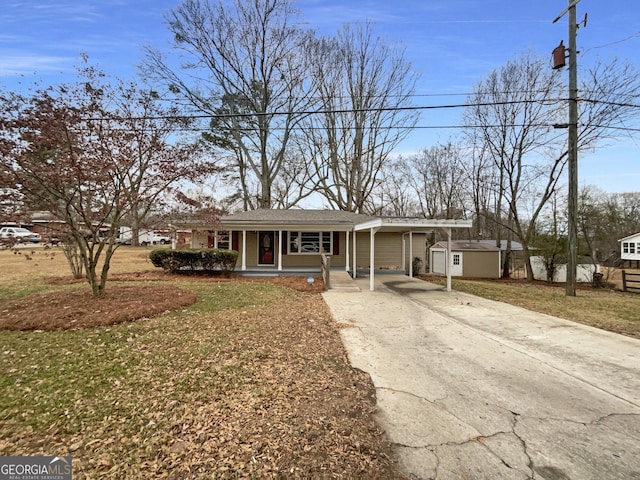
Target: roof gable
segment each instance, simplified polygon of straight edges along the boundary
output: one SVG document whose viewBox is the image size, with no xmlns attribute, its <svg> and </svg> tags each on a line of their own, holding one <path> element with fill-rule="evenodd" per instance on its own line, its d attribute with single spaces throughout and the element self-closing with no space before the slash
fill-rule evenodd
<svg viewBox="0 0 640 480">
<path fill-rule="evenodd" d="M 640 240 L 640 232 L 633 234 L 618 240 L 618 242 L 622 242 L 636 239 Z"/>
</svg>

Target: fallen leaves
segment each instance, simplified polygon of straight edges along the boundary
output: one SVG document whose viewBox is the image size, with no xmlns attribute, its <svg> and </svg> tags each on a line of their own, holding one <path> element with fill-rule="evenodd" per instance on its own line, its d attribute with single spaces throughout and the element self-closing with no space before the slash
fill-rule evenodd
<svg viewBox="0 0 640 480">
<path fill-rule="evenodd" d="M 0 442 L 0 455 L 73 454 L 76 478 L 200 478 L 275 477 L 400 478 L 389 456 L 390 451 L 374 421 L 375 391 L 367 374 L 349 367 L 337 327 L 321 297 L 258 283 L 199 283 L 192 288 L 202 300 L 191 307 L 159 317 L 90 330 L 59 332 L 6 332 L 0 339 L 3 362 L 0 373 L 10 386 L 20 379 L 20 386 L 4 390 L 0 398 L 0 428 L 6 441 Z M 118 308 L 100 305 L 101 313 Z"/>
</svg>

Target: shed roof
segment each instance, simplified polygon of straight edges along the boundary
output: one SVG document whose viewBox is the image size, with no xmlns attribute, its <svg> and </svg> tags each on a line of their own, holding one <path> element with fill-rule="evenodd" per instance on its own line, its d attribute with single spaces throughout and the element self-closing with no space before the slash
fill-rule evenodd
<svg viewBox="0 0 640 480">
<path fill-rule="evenodd" d="M 522 251 L 523 249 L 522 243 L 518 242 L 519 241 L 512 240 L 511 243 L 511 251 Z M 485 240 L 480 240 L 480 243 L 490 244 L 495 246 L 496 242 L 496 240 L 492 240 L 489 239 Z M 506 250 L 507 246 L 507 240 L 502 239 L 504 240 L 500 240 L 501 244 L 500 246 L 501 250 Z"/>
<path fill-rule="evenodd" d="M 478 251 L 497 252 L 501 250 L 494 245 L 491 245 L 486 243 L 474 241 L 452 241 L 451 244 L 452 252 L 453 250 L 460 251 Z M 442 241 L 437 243 L 432 247 L 442 248 L 447 249 L 447 242 Z"/>
</svg>

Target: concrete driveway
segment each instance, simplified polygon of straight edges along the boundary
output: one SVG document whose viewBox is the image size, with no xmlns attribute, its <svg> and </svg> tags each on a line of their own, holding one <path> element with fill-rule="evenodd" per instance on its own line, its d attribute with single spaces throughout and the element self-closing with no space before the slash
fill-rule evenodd
<svg viewBox="0 0 640 480">
<path fill-rule="evenodd" d="M 323 295 L 341 329 L 342 337 L 352 365 L 370 374 L 377 391 L 377 420 L 395 449 L 398 461 L 410 478 L 436 479 L 595 479 L 640 479 L 640 341 L 458 292 L 447 293 L 440 287 L 404 276 L 379 274 L 375 292 L 368 291 L 368 278 L 358 279 L 361 292 L 329 291 Z"/>
</svg>

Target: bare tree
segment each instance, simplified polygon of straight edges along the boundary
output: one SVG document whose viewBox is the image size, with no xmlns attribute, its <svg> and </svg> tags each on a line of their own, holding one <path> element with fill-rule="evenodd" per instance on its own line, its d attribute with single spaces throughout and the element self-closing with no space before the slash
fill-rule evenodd
<svg viewBox="0 0 640 480">
<path fill-rule="evenodd" d="M 149 78 L 162 81 L 172 93 L 198 112 L 213 116 L 211 131 L 213 145 L 227 153 L 240 187 L 244 209 L 269 208 L 273 203 L 272 187 L 287 164 L 290 138 L 311 102 L 312 89 L 305 52 L 310 35 L 298 26 L 297 15 L 290 0 L 234 0 L 232 4 L 220 1 L 216 3 L 205 0 L 185 0 L 167 16 L 169 28 L 174 37 L 174 50 L 180 55 L 172 59 L 148 47 L 144 70 Z"/>
<path fill-rule="evenodd" d="M 412 187 L 418 200 L 420 208 L 420 215 L 426 218 L 451 218 L 465 216 L 466 211 L 464 199 L 465 194 L 463 178 L 466 178 L 463 166 L 460 147 L 450 142 L 446 144 L 439 144 L 418 153 L 410 157 L 407 162 L 410 172 L 407 176 L 407 180 Z"/>
<path fill-rule="evenodd" d="M 319 39 L 313 51 L 314 78 L 318 79 L 321 114 L 307 117 L 304 130 L 308 133 L 308 144 L 318 190 L 333 207 L 343 210 L 366 213 L 375 208 L 369 199 L 377 185 L 378 176 L 394 148 L 407 136 L 417 119 L 415 111 L 403 109 L 410 106 L 416 78 L 401 49 L 390 47 L 375 35 L 371 24 L 344 25 L 335 38 Z"/>
<path fill-rule="evenodd" d="M 553 139 L 549 134 L 551 121 L 557 114 L 558 107 L 557 96 L 561 85 L 559 75 L 549 69 L 546 62 L 527 52 L 519 60 L 507 62 L 500 70 L 493 71 L 476 85 L 468 103 L 472 105 L 465 110 L 465 124 L 471 129 L 479 129 L 477 135 L 481 138 L 484 152 L 491 158 L 498 175 L 495 216 L 510 232 L 514 232 L 522 242 L 529 280 L 533 279 L 529 256 L 529 242 L 535 230 L 535 222 L 545 204 L 555 192 L 567 158 L 553 158 L 550 149 Z M 504 261 L 503 276 L 509 276 L 510 235 L 508 235 Z M 533 205 L 527 203 L 531 198 L 536 200 Z"/>
<path fill-rule="evenodd" d="M 164 195 L 180 181 L 198 182 L 218 170 L 215 155 L 208 155 L 201 140 L 176 138 L 180 132 L 191 127 L 193 120 L 183 116 L 176 106 L 167 106 L 161 103 L 156 94 L 139 88 L 135 83 L 118 81 L 114 88 L 110 108 L 110 114 L 117 117 L 124 143 L 120 147 L 120 154 L 128 156 L 131 164 L 126 173 L 126 184 L 129 190 L 128 195 L 130 202 L 126 219 L 130 222 L 132 237 L 132 245 L 138 245 L 139 228 L 153 226 L 148 224 L 149 214 L 160 212 Z"/>
<path fill-rule="evenodd" d="M 401 156 L 384 165 L 381 171 L 381 179 L 379 182 L 379 188 L 375 189 L 374 194 L 376 195 L 375 202 L 371 209 L 376 211 L 377 214 L 393 216 L 421 216 L 421 210 L 418 197 L 412 185 L 413 173 L 410 168 L 408 160 Z"/>
<path fill-rule="evenodd" d="M 509 62 L 498 71 L 491 72 L 488 77 L 477 84 L 469 100 L 470 105 L 465 112 L 465 123 L 482 141 L 498 175 L 495 216 L 507 230 L 514 233 L 522 243 L 528 268 L 528 278 L 532 279 L 529 257 L 529 243 L 535 231 L 537 219 L 554 193 L 558 190 L 568 155 L 566 137 L 550 127 L 566 118 L 566 104 L 560 93 L 565 90 L 562 79 L 557 72 L 552 72 L 546 62 L 531 54 L 523 54 L 519 60 Z M 640 79 L 637 71 L 627 64 L 613 61 L 608 63 L 599 62 L 582 76 L 582 91 L 578 144 L 579 150 L 595 149 L 605 141 L 619 136 L 622 130 L 616 129 L 637 112 L 633 102 L 640 91 Z M 506 275 L 508 256 L 508 250 L 504 266 Z"/>
<path fill-rule="evenodd" d="M 183 161 L 178 155 L 183 151 L 168 143 L 166 137 L 155 137 L 146 118 L 124 117 L 118 107 L 124 99 L 118 96 L 122 91 L 106 82 L 102 73 L 90 67 L 82 69 L 77 83 L 37 90 L 30 96 L 15 94 L 5 96 L 2 103 L 3 137 L 1 156 L 3 171 L 9 174 L 14 187 L 22 192 L 30 205 L 49 211 L 65 222 L 66 241 L 74 244 L 95 297 L 104 293 L 112 256 L 116 249 L 115 240 L 123 217 L 142 204 L 150 203 L 175 179 L 173 167 Z M 148 98 L 138 90 L 128 89 L 127 101 L 142 103 Z"/>
</svg>

